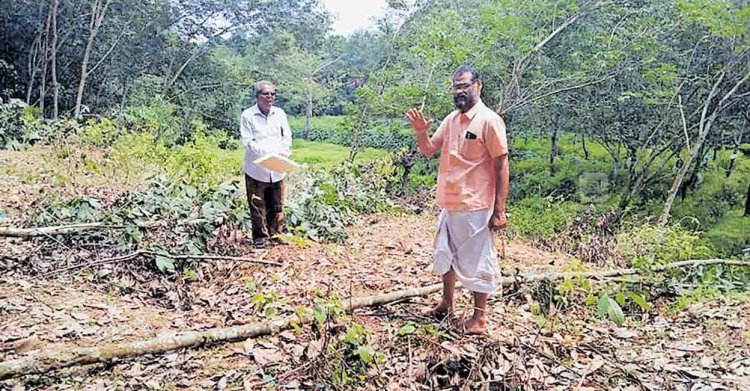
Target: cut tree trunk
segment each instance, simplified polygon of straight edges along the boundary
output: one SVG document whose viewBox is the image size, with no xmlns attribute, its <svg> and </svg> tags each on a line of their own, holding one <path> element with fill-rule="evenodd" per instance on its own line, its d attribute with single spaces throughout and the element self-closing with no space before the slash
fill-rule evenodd
<svg viewBox="0 0 750 391">
<path fill-rule="evenodd" d="M 138 341 L 81 348 L 46 349 L 17 359 L 0 363 L 0 380 L 24 375 L 46 373 L 53 370 L 74 366 L 105 362 L 115 359 L 161 353 L 177 349 L 242 340 L 281 331 L 295 325 L 312 323 L 313 319 L 308 315 L 295 315 L 273 321 L 202 331 L 189 331 L 173 335 Z M 358 308 L 380 305 L 409 298 L 427 295 L 442 290 L 442 283 L 428 286 L 397 291 L 389 293 L 363 297 L 352 297 L 342 303 L 346 311 L 350 312 Z M 620 269 L 607 271 L 597 271 L 581 273 L 563 273 L 557 272 L 537 274 L 524 277 L 504 277 L 498 280 L 502 284 L 527 283 L 538 281 L 554 281 L 567 278 L 604 278 L 638 274 L 638 269 Z M 719 259 L 709 259 L 678 262 L 654 268 L 655 272 L 676 268 L 722 264 L 749 267 L 750 262 L 734 261 Z"/>
</svg>

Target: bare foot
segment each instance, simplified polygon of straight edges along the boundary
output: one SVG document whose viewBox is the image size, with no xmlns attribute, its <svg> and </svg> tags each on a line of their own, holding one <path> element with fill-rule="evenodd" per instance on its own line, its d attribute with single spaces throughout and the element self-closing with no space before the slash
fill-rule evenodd
<svg viewBox="0 0 750 391">
<path fill-rule="evenodd" d="M 482 335 L 486 333 L 486 320 L 482 317 L 472 316 L 461 323 L 461 328 L 464 334 L 469 335 Z"/>
<path fill-rule="evenodd" d="M 442 302 L 440 302 L 437 306 L 430 310 L 425 312 L 424 315 L 428 317 L 434 318 L 439 320 L 443 320 L 453 314 L 452 307 Z"/>
</svg>

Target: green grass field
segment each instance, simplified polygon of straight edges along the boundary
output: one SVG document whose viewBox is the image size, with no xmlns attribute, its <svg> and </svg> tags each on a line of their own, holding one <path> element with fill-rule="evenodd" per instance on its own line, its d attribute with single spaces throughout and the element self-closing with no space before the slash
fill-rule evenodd
<svg viewBox="0 0 750 391">
<path fill-rule="evenodd" d="M 302 164 L 307 164 L 315 168 L 330 168 L 347 160 L 349 156 L 350 148 L 330 143 L 302 140 L 293 140 L 291 159 Z M 355 162 L 362 163 L 372 161 L 386 155 L 388 151 L 369 148 L 357 154 Z"/>
</svg>

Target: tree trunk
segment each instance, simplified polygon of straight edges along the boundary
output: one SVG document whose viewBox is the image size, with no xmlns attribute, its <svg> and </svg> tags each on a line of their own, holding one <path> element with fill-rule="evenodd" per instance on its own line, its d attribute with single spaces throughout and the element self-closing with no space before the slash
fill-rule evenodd
<svg viewBox="0 0 750 391">
<path fill-rule="evenodd" d="M 633 194 L 633 188 L 635 180 L 636 173 L 637 151 L 631 149 L 629 152 L 628 161 L 628 177 L 627 181 L 626 186 L 622 195 L 618 206 L 621 211 L 625 209 L 629 203 L 630 199 Z"/>
<path fill-rule="evenodd" d="M 352 139 L 350 147 L 350 152 L 348 161 L 353 164 L 355 157 L 362 147 L 359 145 L 360 141 L 360 137 L 363 130 L 364 124 L 368 110 L 368 105 L 365 105 L 361 114 L 360 120 L 354 133 Z"/>
<path fill-rule="evenodd" d="M 31 96 L 33 91 L 34 83 L 36 78 L 36 74 L 39 68 L 38 60 L 39 52 L 41 45 L 41 39 L 43 30 L 40 27 L 39 34 L 33 43 L 29 51 L 29 60 L 28 64 L 29 80 L 26 96 L 26 104 L 31 106 Z"/>
<path fill-rule="evenodd" d="M 690 167 L 700 153 L 700 150 L 707 134 L 706 132 L 701 132 L 698 139 L 695 143 L 691 152 L 678 173 L 670 189 L 661 214 L 658 224 L 662 226 L 666 225 L 673 203 Z"/>
<path fill-rule="evenodd" d="M 722 98 L 715 107 L 710 116 L 707 116 L 708 110 L 711 103 L 717 92 L 719 86 L 725 77 L 725 73 L 722 71 L 713 86 L 704 104 L 700 121 L 698 138 L 687 160 L 677 175 L 671 187 L 661 215 L 658 222 L 660 226 L 666 225 L 668 220 L 672 205 L 679 189 L 692 162 L 696 160 L 710 131 L 713 124 L 721 111 L 726 107 L 725 105 L 729 98 L 733 96 L 740 86 L 750 78 L 750 71 L 729 90 Z"/>
<path fill-rule="evenodd" d="M 728 166 L 725 171 L 725 174 L 726 178 L 729 178 L 731 173 L 733 170 L 737 156 L 739 152 L 739 147 L 735 146 L 730 157 Z"/>
<path fill-rule="evenodd" d="M 45 30 L 43 44 L 43 48 L 42 69 L 40 87 L 40 117 L 44 118 L 46 94 L 46 83 L 47 71 L 49 56 L 49 35 L 51 24 L 51 16 L 50 12 L 48 12 L 45 24 Z"/>
<path fill-rule="evenodd" d="M 204 331 L 188 331 L 146 340 L 87 347 L 53 349 L 46 347 L 39 351 L 17 359 L 0 362 L 0 380 L 24 375 L 44 373 L 68 367 L 112 361 L 116 359 L 162 353 L 178 349 L 242 340 L 275 333 L 291 327 L 312 323 L 314 318 L 307 314 L 299 314 L 276 320 Z M 497 280 L 501 284 L 533 283 L 539 281 L 554 281 L 577 278 L 597 279 L 624 276 L 639 276 L 639 269 L 631 268 L 604 271 L 580 272 L 569 273 L 551 272 L 522 276 L 502 277 Z M 380 305 L 413 297 L 425 296 L 440 291 L 443 284 L 436 284 L 417 288 L 413 288 L 365 297 L 353 297 L 343 300 L 342 305 L 345 311 L 349 313 L 356 309 Z M 742 267 L 750 267 L 750 262 L 716 259 L 683 261 L 655 267 L 650 271 L 657 272 L 678 268 L 723 264 Z"/>
<path fill-rule="evenodd" d="M 51 51 L 51 73 L 53 93 L 53 118 L 57 119 L 59 115 L 59 85 L 57 77 L 57 63 L 56 58 L 58 49 L 57 16 L 59 4 L 59 0 L 52 0 L 51 15 L 51 30 L 52 34 Z"/>
<path fill-rule="evenodd" d="M 173 76 L 165 83 L 162 94 L 166 98 L 171 90 L 174 84 L 190 63 L 198 57 L 204 53 L 204 49 L 200 49 L 192 53 L 190 57 L 184 62 Z"/>
<path fill-rule="evenodd" d="M 306 112 L 305 125 L 304 134 L 303 139 L 308 140 L 309 138 L 309 133 L 311 129 L 311 122 L 313 106 L 313 99 L 312 86 L 310 82 L 308 85 L 308 96 Z"/>
<path fill-rule="evenodd" d="M 104 17 L 110 0 L 94 0 L 90 24 L 89 34 L 84 53 L 81 69 L 81 75 L 76 96 L 75 113 L 74 115 L 76 119 L 81 119 L 81 108 L 83 95 L 86 81 L 88 74 L 88 64 L 95 39 Z"/>
<path fill-rule="evenodd" d="M 586 145 L 586 139 L 584 134 L 581 135 L 582 146 L 584 154 L 584 158 L 585 160 L 589 160 L 589 152 Z"/>
<path fill-rule="evenodd" d="M 744 214 L 745 217 L 750 217 L 750 186 L 749 184 L 748 189 L 746 195 L 746 199 L 745 203 Z"/>
<path fill-rule="evenodd" d="M 555 174 L 554 160 L 557 153 L 558 135 L 558 128 L 556 124 L 554 124 L 550 137 L 549 163 L 549 171 L 551 177 Z"/>
<path fill-rule="evenodd" d="M 698 184 L 698 178 L 702 164 L 702 160 L 698 161 L 696 160 L 691 173 L 687 180 L 684 184 L 683 182 L 681 198 L 683 201 L 687 195 L 688 191 L 692 188 L 696 188 Z M 705 144 L 704 147 L 698 152 L 697 159 L 702 156 L 704 156 Z"/>
</svg>

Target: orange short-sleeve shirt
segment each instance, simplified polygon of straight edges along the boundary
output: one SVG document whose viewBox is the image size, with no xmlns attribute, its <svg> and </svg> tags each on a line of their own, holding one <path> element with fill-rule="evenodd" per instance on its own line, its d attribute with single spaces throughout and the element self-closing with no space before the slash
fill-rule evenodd
<svg viewBox="0 0 750 391">
<path fill-rule="evenodd" d="M 504 122 L 500 116 L 479 101 L 466 114 L 456 110 L 445 118 L 431 139 L 419 138 L 420 144 L 429 143 L 433 145 L 419 145 L 420 150 L 427 151 L 432 147 L 441 151 L 438 172 L 437 205 L 452 211 L 470 211 L 494 207 L 497 176 L 494 169 L 494 159 L 508 153 L 506 130 Z"/>
</svg>

